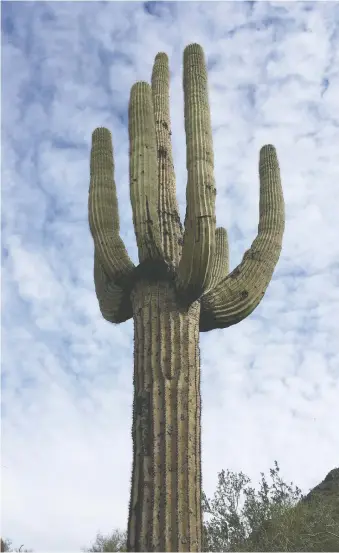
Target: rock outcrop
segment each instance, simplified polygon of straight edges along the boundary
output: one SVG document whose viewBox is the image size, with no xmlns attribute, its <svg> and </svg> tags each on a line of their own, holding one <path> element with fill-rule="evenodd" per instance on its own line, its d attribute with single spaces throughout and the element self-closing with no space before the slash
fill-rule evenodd
<svg viewBox="0 0 339 553">
<path fill-rule="evenodd" d="M 339 500 L 339 468 L 335 468 L 330 471 L 322 482 L 314 487 L 310 491 L 301 501 L 308 502 L 311 500 L 317 495 L 321 494 L 321 497 L 325 499 L 328 498 L 333 498 L 337 496 Z"/>
</svg>

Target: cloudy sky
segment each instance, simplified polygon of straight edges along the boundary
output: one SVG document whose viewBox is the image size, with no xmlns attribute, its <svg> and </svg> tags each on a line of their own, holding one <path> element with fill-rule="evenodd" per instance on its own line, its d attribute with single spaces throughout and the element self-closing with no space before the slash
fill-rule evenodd
<svg viewBox="0 0 339 553">
<path fill-rule="evenodd" d="M 229 230 L 231 270 L 238 264 L 257 233 L 259 192 L 258 170 L 259 148 L 273 142 L 278 152 L 286 206 L 286 228 L 280 261 L 262 303 L 248 319 L 230 328 L 201 335 L 202 375 L 202 438 L 203 490 L 212 498 L 221 469 L 247 473 L 255 486 L 277 459 L 284 480 L 299 486 L 305 493 L 339 463 L 339 434 L 334 421 L 339 418 L 339 163 L 339 3 L 329 2 L 307 3 L 247 2 L 143 2 L 2 2 L 2 479 L 2 534 L 18 546 L 22 544 L 37 551 L 77 551 L 93 542 L 97 533 L 126 528 L 132 457 L 131 424 L 132 417 L 133 321 L 114 327 L 100 316 L 93 283 L 93 245 L 87 218 L 91 132 L 100 125 L 112 130 L 122 237 L 133 261 L 138 262 L 129 196 L 127 112 L 130 88 L 138 80 L 150 80 L 154 56 L 162 50 L 169 55 L 171 74 L 171 112 L 178 201 L 184 221 L 186 176 L 182 78 L 183 47 L 194 41 L 202 45 L 207 56 L 217 189 L 217 224 Z"/>
</svg>

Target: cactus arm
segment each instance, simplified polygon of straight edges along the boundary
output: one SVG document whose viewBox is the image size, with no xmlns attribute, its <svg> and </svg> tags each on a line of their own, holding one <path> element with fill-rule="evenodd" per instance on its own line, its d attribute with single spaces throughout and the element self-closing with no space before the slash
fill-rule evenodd
<svg viewBox="0 0 339 553">
<path fill-rule="evenodd" d="M 188 176 L 186 194 L 187 207 L 186 213 L 182 255 L 178 268 L 177 283 L 178 292 L 190 302 L 196 301 L 208 287 L 215 249 L 215 230 L 216 226 L 215 209 L 216 190 L 214 176 L 214 159 L 207 85 L 207 71 L 202 48 L 196 44 L 191 44 L 184 50 L 184 87 L 187 172 Z"/>
<path fill-rule="evenodd" d="M 133 213 L 133 221 L 139 254 L 140 264 L 147 260 L 158 260 L 164 258 L 161 241 L 158 207 L 158 178 L 155 129 L 153 105 L 151 87 L 147 82 L 139 82 L 132 86 L 130 97 L 129 108 L 130 169 L 130 195 Z"/>
<path fill-rule="evenodd" d="M 215 288 L 202 297 L 201 304 L 200 331 L 203 332 L 218 328 L 226 328 L 241 321 L 254 311 L 263 297 L 271 279 L 280 255 L 285 222 L 285 214 L 283 194 L 281 184 L 279 166 L 275 148 L 268 144 L 261 149 L 259 166 L 260 186 L 260 198 L 258 235 L 253 242 L 251 248 L 245 253 L 242 261 L 237 268 L 219 282 Z"/>
<path fill-rule="evenodd" d="M 229 252 L 227 232 L 223 227 L 218 227 L 215 232 L 215 252 L 214 259 L 211 271 L 210 280 L 208 289 L 205 294 L 216 286 L 220 280 L 228 275 L 229 269 Z"/>
<path fill-rule="evenodd" d="M 129 292 L 124 290 L 118 286 L 113 284 L 111 280 L 107 277 L 100 261 L 97 252 L 94 255 L 94 276 L 95 288 L 101 313 L 106 321 L 117 324 L 124 322 L 130 319 L 133 315 Z"/>
<path fill-rule="evenodd" d="M 110 131 L 105 128 L 96 128 L 92 134 L 92 142 L 90 166 L 89 211 L 89 224 L 95 247 L 95 252 L 108 278 L 116 284 L 124 281 L 126 277 L 133 271 L 134 265 L 130 259 L 123 242 L 119 235 L 120 226 L 115 182 L 112 140 Z"/>
<path fill-rule="evenodd" d="M 165 53 L 161 52 L 156 56 L 153 68 L 151 81 L 156 137 L 159 195 L 158 206 L 160 228 L 163 250 L 166 261 L 177 267 L 181 255 L 182 233 L 182 226 L 180 220 L 179 209 L 176 196 L 176 185 L 172 154 L 170 112 L 169 99 L 169 70 L 168 57 Z"/>
</svg>

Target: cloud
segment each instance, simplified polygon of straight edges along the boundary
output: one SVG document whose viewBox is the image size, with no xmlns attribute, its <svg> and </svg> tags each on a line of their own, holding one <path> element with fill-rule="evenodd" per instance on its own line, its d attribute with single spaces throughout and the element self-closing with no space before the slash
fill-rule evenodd
<svg viewBox="0 0 339 553">
<path fill-rule="evenodd" d="M 339 352 L 338 343 L 339 275 L 338 162 L 339 122 L 337 104 L 339 89 L 339 5 L 335 3 L 215 2 L 80 3 L 76 2 L 4 2 L 2 8 L 2 425 L 3 533 L 17 545 L 52 551 L 78 550 L 94 541 L 96 533 L 126 528 L 132 458 L 133 330 L 132 321 L 116 327 L 101 319 L 93 284 L 93 246 L 87 220 L 90 142 L 93 129 L 105 125 L 112 130 L 122 238 L 134 263 L 138 262 L 129 195 L 127 109 L 130 89 L 136 80 L 150 80 L 155 54 L 164 50 L 170 57 L 172 139 L 181 217 L 185 214 L 186 177 L 182 77 L 182 54 L 187 43 L 199 42 L 207 56 L 217 189 L 217 223 L 229 231 L 231 269 L 236 266 L 255 237 L 258 223 L 258 156 L 261 145 L 272 142 L 278 151 L 286 206 L 286 227 L 281 257 L 265 298 L 255 312 L 240 325 L 201 335 L 203 490 L 211 498 L 217 486 L 217 475 L 223 468 L 246 473 L 255 485 L 277 458 L 284 481 L 296 483 L 305 493 L 338 464 L 339 438 L 335 422 L 339 417 Z"/>
</svg>

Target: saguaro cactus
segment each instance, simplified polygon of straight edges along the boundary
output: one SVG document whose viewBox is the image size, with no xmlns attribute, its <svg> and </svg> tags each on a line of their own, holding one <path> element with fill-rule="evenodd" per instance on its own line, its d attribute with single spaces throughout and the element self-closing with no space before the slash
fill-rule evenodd
<svg viewBox="0 0 339 553">
<path fill-rule="evenodd" d="M 227 232 L 222 228 L 216 228 L 214 162 L 207 85 L 207 72 L 202 47 L 192 43 L 184 51 L 184 91 L 187 156 L 187 204 L 184 230 L 181 225 L 175 191 L 175 180 L 172 156 L 169 108 L 169 68 L 166 53 L 156 54 L 151 85 L 140 81 L 131 88 L 129 107 L 130 170 L 130 194 L 135 232 L 139 255 L 139 266 L 134 266 L 119 235 L 119 223 L 111 135 L 106 128 L 97 128 L 92 135 L 89 200 L 89 223 L 94 242 L 94 282 L 101 312 L 105 320 L 118 324 L 133 317 L 135 334 L 134 341 L 133 463 L 128 526 L 128 551 L 201 551 L 202 531 L 201 490 L 201 415 L 199 333 L 236 324 L 249 315 L 260 302 L 269 283 L 280 254 L 284 227 L 284 203 L 275 148 L 268 144 L 261 149 L 259 166 L 260 186 L 260 219 L 257 236 L 238 267 L 229 274 Z"/>
</svg>

